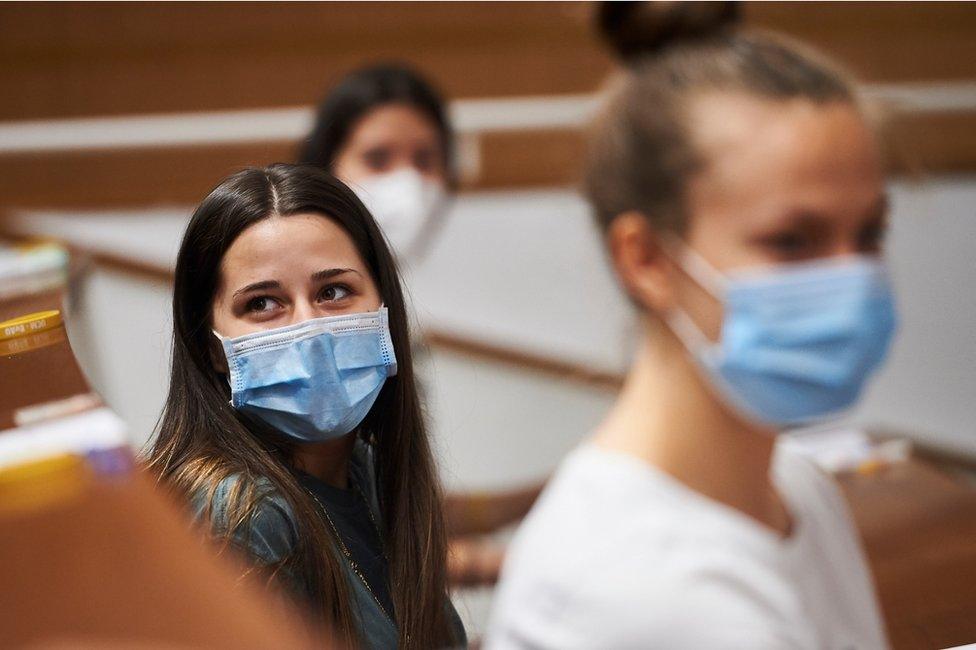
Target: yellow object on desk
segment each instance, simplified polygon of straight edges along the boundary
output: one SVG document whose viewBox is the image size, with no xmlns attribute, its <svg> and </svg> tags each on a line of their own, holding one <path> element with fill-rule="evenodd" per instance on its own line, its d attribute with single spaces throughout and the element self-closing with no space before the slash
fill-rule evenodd
<svg viewBox="0 0 976 650">
<path fill-rule="evenodd" d="M 81 493 L 87 481 L 89 474 L 82 457 L 74 454 L 58 454 L 50 457 L 32 461 L 0 470 L 0 516 L 35 511 L 53 505 L 69 501 Z"/>
<path fill-rule="evenodd" d="M 49 310 L 30 314 L 9 320 L 0 323 L 0 342 L 53 329 L 63 324 L 60 310 Z"/>
</svg>

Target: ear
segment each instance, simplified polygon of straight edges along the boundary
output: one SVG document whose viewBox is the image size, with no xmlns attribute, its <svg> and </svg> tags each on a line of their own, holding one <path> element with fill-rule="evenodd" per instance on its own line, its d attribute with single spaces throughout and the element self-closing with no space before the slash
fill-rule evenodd
<svg viewBox="0 0 976 650">
<path fill-rule="evenodd" d="M 615 270 L 621 282 L 631 298 L 648 311 L 663 313 L 672 307 L 675 268 L 662 246 L 661 239 L 644 215 L 634 210 L 617 216 L 610 224 L 606 237 Z"/>
</svg>

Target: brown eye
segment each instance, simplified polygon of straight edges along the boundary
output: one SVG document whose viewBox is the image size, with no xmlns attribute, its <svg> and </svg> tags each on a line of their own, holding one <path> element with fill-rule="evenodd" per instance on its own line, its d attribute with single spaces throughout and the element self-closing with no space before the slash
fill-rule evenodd
<svg viewBox="0 0 976 650">
<path fill-rule="evenodd" d="M 340 285 L 331 285 L 324 288 L 321 293 L 321 299 L 328 302 L 339 301 L 349 296 L 352 292 L 347 287 Z"/>
<path fill-rule="evenodd" d="M 250 299 L 247 303 L 245 309 L 249 312 L 264 312 L 271 311 L 277 307 L 278 307 L 278 303 L 268 296 L 260 296 Z"/>
<path fill-rule="evenodd" d="M 422 149 L 414 153 L 413 160 L 414 166 L 419 172 L 426 173 L 434 170 L 437 165 L 437 158 L 436 153 L 428 149 Z"/>
<path fill-rule="evenodd" d="M 389 151 L 384 148 L 377 148 L 366 151 L 363 155 L 363 159 L 366 166 L 372 171 L 377 172 L 381 172 L 386 170 L 390 164 L 391 156 Z"/>
<path fill-rule="evenodd" d="M 798 232 L 783 232 L 766 238 L 764 242 L 779 255 L 783 257 L 798 257 L 804 254 L 810 244 L 809 238 L 802 233 Z"/>
</svg>

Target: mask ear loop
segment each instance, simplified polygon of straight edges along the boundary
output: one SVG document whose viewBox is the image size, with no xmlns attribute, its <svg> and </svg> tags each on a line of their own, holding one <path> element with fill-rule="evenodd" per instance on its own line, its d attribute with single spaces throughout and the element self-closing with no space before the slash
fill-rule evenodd
<svg viewBox="0 0 976 650">
<path fill-rule="evenodd" d="M 228 342 L 232 340 L 231 338 L 225 337 L 214 329 L 210 330 L 215 338 L 219 341 L 221 350 L 224 355 L 226 366 L 226 377 L 228 385 L 229 385 L 233 391 L 233 383 L 230 357 L 231 355 L 228 349 Z M 227 402 L 233 406 L 233 397 Z"/>
<path fill-rule="evenodd" d="M 669 256 L 684 272 L 702 288 L 718 300 L 722 301 L 726 292 L 729 281 L 723 273 L 718 270 L 700 254 L 675 235 L 669 238 L 674 242 L 673 246 L 679 250 L 679 254 L 675 255 L 669 252 Z"/>
<path fill-rule="evenodd" d="M 689 246 L 679 236 L 668 233 L 666 244 L 663 248 L 668 256 L 700 287 L 719 301 L 723 303 L 728 281 L 725 276 L 696 251 Z M 664 322 L 693 357 L 713 354 L 720 348 L 709 339 L 689 315 L 682 308 L 674 307 L 664 314 Z"/>
<path fill-rule="evenodd" d="M 233 338 L 231 337 L 225 337 L 212 328 L 211 332 L 218 341 L 225 357 L 229 357 L 233 348 L 232 344 Z M 229 358 L 228 359 L 227 358 L 229 364 Z"/>
</svg>

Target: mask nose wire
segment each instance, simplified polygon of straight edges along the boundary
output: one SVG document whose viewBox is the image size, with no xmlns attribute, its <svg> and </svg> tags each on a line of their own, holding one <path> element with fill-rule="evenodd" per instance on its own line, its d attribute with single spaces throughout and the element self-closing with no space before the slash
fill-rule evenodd
<svg viewBox="0 0 976 650">
<path fill-rule="evenodd" d="M 214 329 L 211 329 L 211 332 L 223 346 L 227 341 L 233 341 L 235 337 L 227 337 L 222 335 Z M 376 310 L 377 314 L 388 308 L 384 300 Z M 285 327 L 294 327 L 297 325 L 301 325 L 315 319 L 309 319 L 303 322 L 290 326 Z M 247 336 L 262 334 L 266 334 L 266 331 L 259 331 Z"/>
</svg>

